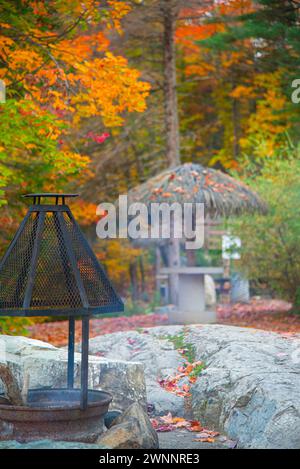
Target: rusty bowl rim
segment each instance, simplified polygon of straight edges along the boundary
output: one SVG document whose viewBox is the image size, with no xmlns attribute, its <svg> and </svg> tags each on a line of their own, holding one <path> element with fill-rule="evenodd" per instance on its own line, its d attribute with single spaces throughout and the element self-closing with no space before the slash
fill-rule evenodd
<svg viewBox="0 0 300 469">
<path fill-rule="evenodd" d="M 34 412 L 38 411 L 47 412 L 59 411 L 64 412 L 72 410 L 82 410 L 79 403 L 74 405 L 62 406 L 41 407 L 35 406 L 25 406 L 15 405 L 11 404 L 4 394 L 0 393 L 0 397 L 8 400 L 8 404 L 0 404 L 0 410 L 6 410 L 17 411 Z M 109 392 L 100 390 L 88 389 L 88 395 L 90 392 L 104 395 L 105 398 L 101 401 L 95 402 L 88 402 L 87 409 L 103 406 L 109 405 L 112 401 L 113 397 Z M 49 389 L 38 388 L 34 389 L 30 389 L 29 392 L 42 391 L 46 392 L 57 391 L 78 391 L 80 394 L 80 388 L 75 388 L 71 389 L 65 388 L 51 388 Z"/>
</svg>

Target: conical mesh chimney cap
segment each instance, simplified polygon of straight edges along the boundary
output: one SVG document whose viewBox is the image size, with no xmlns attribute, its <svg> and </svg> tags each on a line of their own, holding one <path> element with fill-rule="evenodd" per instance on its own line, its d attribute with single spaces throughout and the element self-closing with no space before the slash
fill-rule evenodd
<svg viewBox="0 0 300 469">
<path fill-rule="evenodd" d="M 79 227 L 65 201 L 66 197 L 75 197 L 77 194 L 60 194 L 30 194 L 26 197 L 32 197 L 34 202 L 22 222 L 0 264 L 0 315 L 15 316 L 89 315 L 122 311 L 124 310 L 123 302 L 117 294 Z M 46 204 L 40 203 L 46 199 L 51 202 Z"/>
</svg>

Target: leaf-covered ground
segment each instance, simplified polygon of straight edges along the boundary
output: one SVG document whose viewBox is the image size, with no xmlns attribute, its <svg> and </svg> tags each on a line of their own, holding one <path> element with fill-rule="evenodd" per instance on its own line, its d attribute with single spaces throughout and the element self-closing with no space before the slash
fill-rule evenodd
<svg viewBox="0 0 300 469">
<path fill-rule="evenodd" d="M 147 315 L 136 315 L 128 317 L 126 316 L 98 319 L 92 319 L 90 322 L 90 338 L 100 335 L 107 334 L 114 332 L 131 330 L 135 330 L 139 328 L 150 327 L 167 324 L 168 320 L 167 315 L 155 314 L 151 314 Z M 57 321 L 38 324 L 35 324 L 29 328 L 29 337 L 45 341 L 57 346 L 62 346 L 67 344 L 68 336 L 68 321 Z M 81 321 L 77 319 L 76 324 L 75 341 L 79 342 L 81 338 Z"/>
<path fill-rule="evenodd" d="M 289 313 L 291 304 L 278 300 L 257 300 L 245 305 L 241 304 L 233 305 L 220 305 L 217 307 L 218 319 L 218 323 L 255 328 L 273 331 L 287 334 L 300 333 L 300 315 L 293 315 Z M 155 314 L 137 315 L 129 317 L 124 316 L 112 318 L 95 319 L 91 320 L 91 324 L 90 337 L 114 332 L 129 330 L 166 324 L 168 323 L 167 315 Z M 30 327 L 29 334 L 30 337 L 52 343 L 57 346 L 62 346 L 67 344 L 68 325 L 67 321 L 48 322 L 50 323 L 35 324 Z M 81 337 L 81 323 L 77 320 L 76 329 L 76 341 L 79 341 Z"/>
<path fill-rule="evenodd" d="M 281 300 L 252 300 L 250 304 L 220 305 L 217 307 L 218 319 L 218 323 L 233 325 L 244 327 L 250 327 L 277 332 L 279 333 L 290 334 L 300 333 L 300 315 L 290 313 L 292 305 L 291 304 Z"/>
</svg>

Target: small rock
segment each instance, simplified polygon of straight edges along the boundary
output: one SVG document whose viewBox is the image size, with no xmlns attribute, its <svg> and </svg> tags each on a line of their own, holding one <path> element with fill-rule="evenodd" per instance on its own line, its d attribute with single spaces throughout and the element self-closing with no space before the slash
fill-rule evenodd
<svg viewBox="0 0 300 469">
<path fill-rule="evenodd" d="M 142 428 L 138 420 L 134 418 L 129 418 L 127 421 L 117 425 L 112 426 L 102 437 L 97 440 L 97 442 L 102 448 L 103 445 L 112 449 L 147 449 L 151 446 L 144 446 L 145 442 L 145 437 L 142 433 Z"/>
<path fill-rule="evenodd" d="M 148 416 L 153 417 L 155 414 L 156 409 L 154 404 L 150 403 L 147 403 L 147 412 Z"/>
<path fill-rule="evenodd" d="M 133 418 L 137 419 L 139 423 L 142 428 L 142 432 L 145 438 L 148 442 L 144 443 L 150 446 L 143 446 L 143 448 L 158 448 L 158 439 L 157 434 L 153 427 L 148 415 L 144 409 L 140 404 L 136 402 L 131 405 L 114 421 L 113 425 L 117 425 L 127 421 L 129 418 Z"/>
<path fill-rule="evenodd" d="M 104 419 L 104 422 L 107 429 L 110 429 L 111 427 L 114 423 L 115 419 L 121 415 L 121 412 L 119 411 L 109 411 L 106 415 Z"/>
<path fill-rule="evenodd" d="M 135 449 L 139 448 L 144 449 L 154 449 L 159 447 L 158 438 L 156 431 L 153 428 L 150 420 L 147 414 L 139 403 L 134 403 L 122 414 L 117 417 L 112 423 L 110 429 L 101 437 L 96 442 L 100 444 L 115 449 Z"/>
</svg>

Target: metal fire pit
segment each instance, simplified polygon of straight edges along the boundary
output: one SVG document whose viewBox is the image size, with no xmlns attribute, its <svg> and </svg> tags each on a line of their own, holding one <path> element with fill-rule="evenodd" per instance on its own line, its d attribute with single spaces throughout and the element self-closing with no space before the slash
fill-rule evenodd
<svg viewBox="0 0 300 469">
<path fill-rule="evenodd" d="M 91 317 L 104 313 L 124 311 L 124 304 L 116 292 L 65 202 L 66 197 L 75 197 L 76 194 L 31 194 L 27 196 L 33 198 L 33 202 L 0 263 L 0 316 L 67 316 L 69 320 L 69 331 L 67 389 L 30 390 L 26 406 L 15 406 L 0 398 L 0 439 L 9 439 L 14 438 L 25 441 L 46 438 L 79 441 L 92 441 L 101 433 L 103 426 L 103 418 L 112 399 L 111 395 L 105 392 L 88 389 L 89 322 Z M 75 317 L 82 318 L 81 389 L 74 389 Z"/>
<path fill-rule="evenodd" d="M 18 406 L 10 405 L 8 401 L 4 397 L 0 398 L 0 440 L 15 440 L 24 442 L 42 439 L 47 439 L 93 443 L 103 431 L 104 427 L 104 416 L 107 412 L 112 398 L 110 394 L 103 391 L 89 390 L 88 395 L 88 407 L 83 411 L 80 406 L 80 389 L 51 389 L 47 390 L 39 389 L 34 390 L 30 390 L 28 394 L 28 406 Z"/>
</svg>

